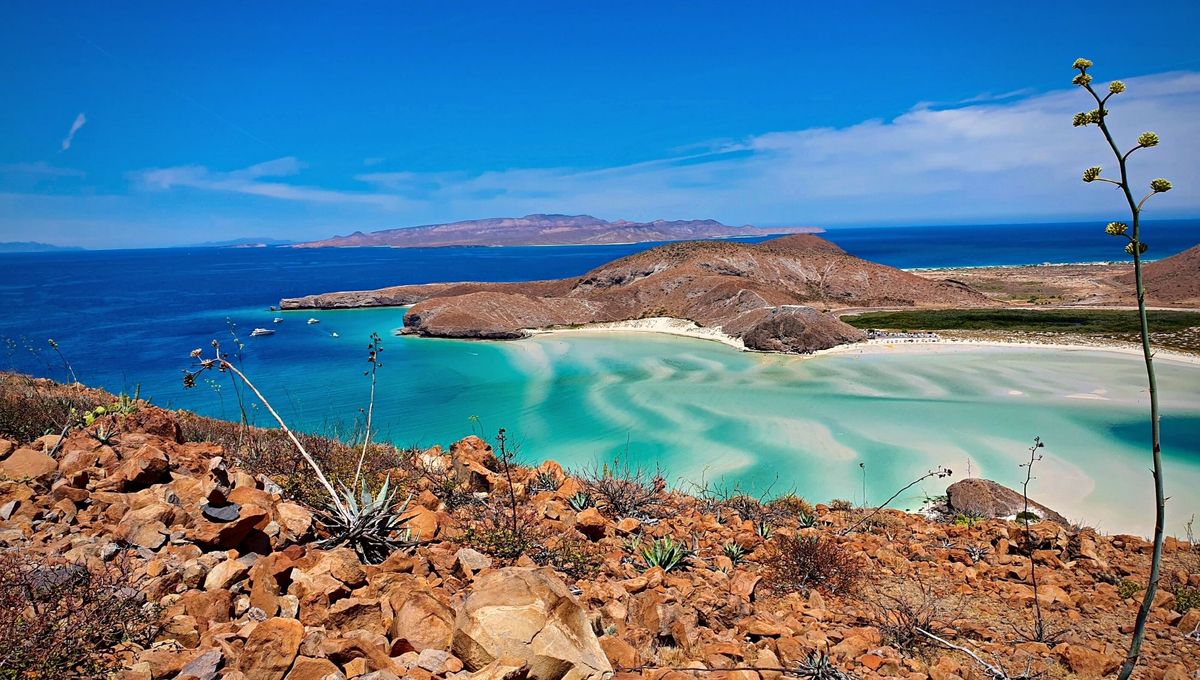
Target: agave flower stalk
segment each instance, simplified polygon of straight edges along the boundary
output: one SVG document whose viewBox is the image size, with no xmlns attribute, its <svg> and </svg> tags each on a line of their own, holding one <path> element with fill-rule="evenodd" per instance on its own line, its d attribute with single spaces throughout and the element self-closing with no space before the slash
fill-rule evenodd
<svg viewBox="0 0 1200 680">
<path fill-rule="evenodd" d="M 1136 151 L 1157 146 L 1160 140 L 1156 133 L 1146 132 L 1140 135 L 1135 146 L 1122 153 L 1106 123 L 1109 112 L 1105 106 L 1113 96 L 1125 92 L 1127 86 L 1119 80 L 1110 83 L 1107 94 L 1101 96 L 1092 86 L 1093 77 L 1087 71 L 1093 64 L 1090 60 L 1079 58 L 1072 67 L 1080 73 L 1073 78 L 1073 83 L 1086 90 L 1098 106 L 1091 111 L 1075 114 L 1073 124 L 1076 128 L 1095 124 L 1102 133 L 1118 164 L 1119 180 L 1103 177 L 1101 167 L 1093 166 L 1084 171 L 1082 179 L 1087 183 L 1099 181 L 1117 186 L 1125 199 L 1130 213 L 1132 228 L 1121 222 L 1110 222 L 1105 229 L 1107 234 L 1127 238 L 1125 252 L 1133 257 L 1142 350 L 1147 375 L 1150 404 L 1151 446 L 1156 503 L 1152 558 L 1149 582 L 1137 614 L 1129 650 L 1119 675 L 1120 680 L 1129 678 L 1138 661 L 1147 621 L 1157 590 L 1161 568 L 1165 521 L 1165 494 L 1161 450 L 1158 393 L 1150 341 L 1143 280 L 1142 256 L 1149 247 L 1141 240 L 1140 215 L 1147 201 L 1154 196 L 1172 190 L 1172 184 L 1166 179 L 1154 179 L 1149 184 L 1150 191 L 1141 200 L 1135 200 L 1130 183 L 1127 165 L 1129 157 Z"/>
</svg>

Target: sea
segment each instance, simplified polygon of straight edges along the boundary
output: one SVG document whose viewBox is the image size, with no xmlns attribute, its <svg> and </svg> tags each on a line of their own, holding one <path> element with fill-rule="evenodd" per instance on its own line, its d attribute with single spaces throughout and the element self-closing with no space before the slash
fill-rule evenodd
<svg viewBox="0 0 1200 680">
<path fill-rule="evenodd" d="M 1148 533 L 1152 500 L 1147 469 L 1144 372 L 1137 357 L 1102 351 L 980 347 L 962 351 L 847 352 L 814 358 L 743 353 L 715 342 L 645 333 L 572 333 L 504 343 L 397 337 L 404 309 L 273 312 L 281 297 L 410 283 L 549 279 L 576 275 L 656 243 L 600 246 L 394 249 L 193 248 L 0 254 L 0 368 L 139 394 L 159 405 L 235 420 L 240 412 L 230 382 L 218 374 L 185 391 L 181 379 L 191 351 L 217 340 L 228 350 L 238 347 L 243 367 L 293 428 L 332 435 L 353 431 L 368 403 L 367 346 L 372 331 L 384 337 L 374 436 L 405 446 L 445 445 L 472 432 L 489 436 L 502 426 L 517 439 L 525 462 L 553 459 L 574 470 L 614 461 L 658 469 L 677 487 L 717 486 L 766 496 L 793 491 L 819 502 L 837 497 L 875 503 L 936 465 L 1014 485 L 1034 435 L 1048 443 L 1032 494 L 1069 517 L 1106 530 Z M 823 235 L 856 256 L 903 268 L 1123 261 L 1121 244 L 1096 223 L 1045 224 L 837 228 Z M 1171 519 L 1176 530 L 1200 504 L 1200 365 L 1173 363 L 1159 374 L 1164 405 L 1164 452 L 1171 472 Z M 1165 257 L 1200 242 L 1200 219 L 1146 223 L 1150 255 Z M 906 508 L 944 490 L 931 481 L 897 501 Z M 274 336 L 250 337 L 255 327 L 274 328 Z M 257 424 L 271 425 L 262 409 L 253 408 Z"/>
</svg>

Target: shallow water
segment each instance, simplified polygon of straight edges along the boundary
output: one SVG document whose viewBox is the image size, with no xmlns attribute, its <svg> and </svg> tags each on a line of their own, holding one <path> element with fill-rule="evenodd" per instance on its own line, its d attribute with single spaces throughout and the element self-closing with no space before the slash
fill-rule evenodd
<svg viewBox="0 0 1200 680">
<path fill-rule="evenodd" d="M 979 475 L 1016 487 L 1024 474 L 1020 466 L 1035 435 L 1046 441 L 1031 495 L 1071 518 L 1111 532 L 1149 532 L 1153 505 L 1145 444 L 1146 397 L 1142 364 L 1136 357 L 1099 351 L 947 346 L 803 357 L 741 353 L 715 342 L 644 333 L 574 333 L 498 343 L 395 337 L 387 333 L 400 324 L 401 309 L 285 313 L 276 336 L 247 339 L 246 368 L 286 417 L 305 429 L 318 430 L 352 423 L 367 400 L 365 337 L 373 330 L 386 335 L 375 417 L 381 437 L 402 445 L 446 443 L 477 430 L 489 434 L 504 426 L 519 444 L 525 461 L 553 460 L 579 469 L 619 458 L 636 466 L 661 467 L 671 482 L 684 488 L 705 480 L 757 493 L 793 491 L 816 501 L 840 497 L 862 502 L 864 462 L 867 502 L 880 502 L 910 480 L 941 464 L 954 470 L 954 479 Z M 1168 467 L 1171 525 L 1174 532 L 1200 504 L 1200 366 L 1162 362 L 1164 453 Z M 184 392 L 174 384 L 160 384 L 154 393 L 157 403 L 179 403 L 216 416 L 235 417 L 236 405 L 227 386 Z M 925 494 L 940 495 L 947 482 L 931 480 L 895 502 L 897 507 L 916 509 Z M 305 325 L 311 315 L 323 323 Z"/>
</svg>

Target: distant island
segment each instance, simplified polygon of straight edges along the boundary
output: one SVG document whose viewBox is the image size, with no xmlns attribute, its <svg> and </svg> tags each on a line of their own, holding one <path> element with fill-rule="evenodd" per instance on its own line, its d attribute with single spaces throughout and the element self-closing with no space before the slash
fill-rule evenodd
<svg viewBox="0 0 1200 680">
<path fill-rule="evenodd" d="M 502 217 L 400 228 L 364 233 L 360 231 L 344 236 L 295 244 L 299 248 L 346 247 L 387 247 L 400 248 L 462 246 L 594 245 L 724 238 L 740 238 L 803 233 L 821 233 L 822 229 L 813 226 L 763 228 L 751 226 L 729 226 L 714 220 L 657 220 L 649 222 L 609 221 L 587 215 L 533 214 L 518 218 Z"/>
<path fill-rule="evenodd" d="M 406 332 L 424 336 L 489 339 L 515 339 L 527 336 L 529 331 L 603 324 L 671 324 L 684 320 L 688 333 L 703 334 L 752 350 L 806 353 L 866 339 L 866 333 L 839 320 L 826 310 L 851 307 L 985 307 L 999 304 L 965 285 L 952 281 L 937 281 L 851 256 L 834 244 L 814 235 L 789 235 L 755 244 L 710 240 L 666 244 L 610 262 L 578 278 L 517 283 L 449 283 L 401 286 L 371 291 L 333 293 L 281 300 L 282 309 L 316 309 L 413 305 L 404 318 Z"/>
<path fill-rule="evenodd" d="M 209 247 L 232 248 L 254 248 L 278 246 L 287 246 L 295 244 L 297 241 L 263 237 L 245 237 L 219 241 L 211 241 L 192 244 L 188 247 Z"/>
<path fill-rule="evenodd" d="M 46 252 L 69 251 L 80 251 L 85 250 L 81 247 L 73 246 L 61 246 L 38 242 L 26 241 L 28 242 L 0 242 L 0 253 L 29 253 Z"/>
</svg>

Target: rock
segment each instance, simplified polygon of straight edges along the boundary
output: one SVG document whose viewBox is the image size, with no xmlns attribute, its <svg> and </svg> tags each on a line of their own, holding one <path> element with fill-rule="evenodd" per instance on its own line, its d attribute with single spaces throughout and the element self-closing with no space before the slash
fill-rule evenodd
<svg viewBox="0 0 1200 680">
<path fill-rule="evenodd" d="M 58 464 L 54 459 L 44 453 L 30 449 L 22 448 L 15 451 L 2 461 L 0 461 L 0 478 L 19 479 L 46 479 L 58 471 Z"/>
<path fill-rule="evenodd" d="M 612 668 L 591 627 L 586 613 L 551 569 L 532 569 L 509 567 L 483 575 L 472 585 L 456 616 L 451 648 L 469 670 L 478 670 L 505 656 L 521 659 L 528 667 L 528 676 L 533 680 L 569 680 L 600 679 L 612 674 Z"/>
<path fill-rule="evenodd" d="M 326 658 L 314 658 L 301 656 L 296 659 L 294 664 L 284 680 L 341 680 L 346 677 L 337 666 Z"/>
<path fill-rule="evenodd" d="M 575 518 L 575 528 L 581 533 L 591 540 L 595 541 L 603 538 L 605 534 L 605 530 L 608 524 L 607 520 L 599 512 L 596 508 L 592 507 L 584 510 L 578 513 Z"/>
<path fill-rule="evenodd" d="M 1024 499 L 1021 494 L 990 480 L 975 478 L 967 478 L 951 484 L 947 489 L 948 505 L 953 512 L 972 513 L 991 518 L 999 518 L 1012 517 L 1024 509 Z M 1061 514 L 1031 500 L 1029 504 L 1031 509 L 1046 519 L 1062 525 L 1070 524 Z"/>
<path fill-rule="evenodd" d="M 16 447 L 16 443 L 11 440 L 0 438 L 0 460 L 4 459 L 14 451 Z"/>
<path fill-rule="evenodd" d="M 478 572 L 484 569 L 490 568 L 493 563 L 491 558 L 471 548 L 462 548 L 457 551 L 454 558 L 457 565 L 463 574 L 468 577 L 471 577 Z"/>
<path fill-rule="evenodd" d="M 501 657 L 470 675 L 470 680 L 524 680 L 527 676 L 527 666 L 524 660 L 516 657 Z"/>
<path fill-rule="evenodd" d="M 241 560 L 233 559 L 227 559 L 213 567 L 206 576 L 204 582 L 204 589 L 208 591 L 228 589 L 234 583 L 241 580 L 247 573 L 250 567 Z"/>
<path fill-rule="evenodd" d="M 449 648 L 454 625 L 454 612 L 428 592 L 413 592 L 403 588 L 388 597 L 394 613 L 389 632 L 390 637 L 395 641 L 402 642 L 414 651 L 420 652 L 430 648 L 442 649 Z"/>
<path fill-rule="evenodd" d="M 609 661 L 616 667 L 628 669 L 637 667 L 639 663 L 637 650 L 627 642 L 615 636 L 604 636 L 598 640 Z"/>
<path fill-rule="evenodd" d="M 160 480 L 169 469 L 170 463 L 167 454 L 160 449 L 152 445 L 146 445 L 139 449 L 131 456 L 125 459 L 121 464 L 105 481 L 105 486 L 128 490 L 143 488 Z"/>
<path fill-rule="evenodd" d="M 210 521 L 218 523 L 225 523 L 234 521 L 239 518 L 240 506 L 236 503 L 232 503 L 222 506 L 215 506 L 208 503 L 203 503 L 200 507 L 202 515 Z"/>
<path fill-rule="evenodd" d="M 185 665 L 177 676 L 175 680 L 214 680 L 224 660 L 224 656 L 221 650 L 215 648 L 204 652 Z"/>
<path fill-rule="evenodd" d="M 244 649 L 237 670 L 256 680 L 282 680 L 296 658 L 300 644 L 304 636 L 304 626 L 296 619 L 272 618 L 257 624 L 246 640 Z"/>
<path fill-rule="evenodd" d="M 256 526 L 261 523 L 265 525 L 269 519 L 268 511 L 260 507 L 252 505 L 242 506 L 237 520 L 225 523 L 215 523 L 199 517 L 193 527 L 187 531 L 188 537 L 195 542 L 211 547 L 222 549 L 234 548 L 245 539 Z"/>
<path fill-rule="evenodd" d="M 1068 644 L 1060 654 L 1070 670 L 1082 678 L 1100 678 L 1114 673 L 1121 665 L 1123 659 L 1114 655 L 1105 654 L 1079 644 Z"/>
</svg>

